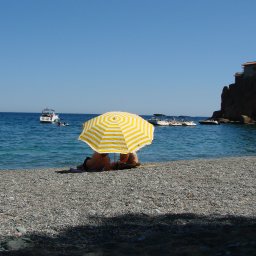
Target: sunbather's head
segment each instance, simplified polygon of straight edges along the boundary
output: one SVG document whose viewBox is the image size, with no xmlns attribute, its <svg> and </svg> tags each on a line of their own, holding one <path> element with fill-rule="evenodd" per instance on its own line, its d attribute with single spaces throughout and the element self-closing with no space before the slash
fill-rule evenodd
<svg viewBox="0 0 256 256">
<path fill-rule="evenodd" d="M 128 161 L 129 155 L 130 154 L 120 154 L 120 162 L 124 162 L 124 163 Z"/>
</svg>

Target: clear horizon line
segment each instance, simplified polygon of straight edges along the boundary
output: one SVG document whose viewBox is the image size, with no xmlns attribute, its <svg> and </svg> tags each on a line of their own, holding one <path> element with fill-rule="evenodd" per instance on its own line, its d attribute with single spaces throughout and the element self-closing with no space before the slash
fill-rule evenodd
<svg viewBox="0 0 256 256">
<path fill-rule="evenodd" d="M 106 112 L 102 113 L 81 113 L 65 112 L 55 112 L 58 114 L 72 114 L 76 115 L 74 114 L 81 115 L 100 115 L 106 113 Z M 40 114 L 41 112 L 19 111 L 0 111 L 0 113 L 18 113 L 23 114 L 21 113 L 27 114 L 25 113 L 30 114 Z M 198 117 L 207 117 L 209 116 L 199 115 L 192 115 L 180 114 L 176 115 L 162 114 L 168 117 L 168 116 L 172 116 L 179 117 L 177 116 Z M 152 116 L 155 114 L 139 114 L 137 115 L 146 116 Z M 107 112 L 111 112 L 112 111 L 107 111 Z M 124 112 L 126 112 L 125 110 Z M 130 113 L 132 113 L 131 111 Z"/>
</svg>

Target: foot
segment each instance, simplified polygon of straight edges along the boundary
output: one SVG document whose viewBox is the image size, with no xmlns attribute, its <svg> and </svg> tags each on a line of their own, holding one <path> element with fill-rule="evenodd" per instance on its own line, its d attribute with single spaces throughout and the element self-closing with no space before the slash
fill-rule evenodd
<svg viewBox="0 0 256 256">
<path fill-rule="evenodd" d="M 81 170 L 85 169 L 83 168 L 83 164 L 80 165 L 79 166 L 78 164 L 77 169 Z"/>
</svg>

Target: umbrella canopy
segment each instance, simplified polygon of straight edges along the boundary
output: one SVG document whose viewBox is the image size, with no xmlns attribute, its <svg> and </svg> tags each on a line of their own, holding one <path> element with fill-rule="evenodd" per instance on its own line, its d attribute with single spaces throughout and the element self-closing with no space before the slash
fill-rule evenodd
<svg viewBox="0 0 256 256">
<path fill-rule="evenodd" d="M 107 112 L 84 123 L 82 132 L 79 137 L 79 139 L 85 142 L 94 150 L 99 153 L 122 153 L 126 154 L 131 152 L 135 152 L 144 146 L 152 143 L 154 130 L 154 126 L 145 120 L 141 117 L 137 115 L 125 112 Z"/>
</svg>

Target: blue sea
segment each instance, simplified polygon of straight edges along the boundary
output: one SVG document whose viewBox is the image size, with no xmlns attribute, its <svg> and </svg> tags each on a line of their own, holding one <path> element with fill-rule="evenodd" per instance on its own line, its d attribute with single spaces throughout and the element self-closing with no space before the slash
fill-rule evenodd
<svg viewBox="0 0 256 256">
<path fill-rule="evenodd" d="M 0 113 L 0 169 L 30 169 L 54 167 L 73 167 L 83 162 L 84 158 L 91 155 L 93 150 L 85 143 L 77 139 L 82 130 L 82 123 L 98 115 L 84 114 L 59 114 L 61 120 L 70 124 L 70 126 L 58 126 L 54 124 L 43 124 L 39 122 L 40 113 Z M 155 126 L 154 139 L 152 144 L 141 149 L 138 153 L 139 158 L 141 162 L 157 162 L 177 160 L 207 158 L 215 158 L 233 156 L 245 156 L 256 155 L 256 125 L 250 125 L 227 124 L 215 125 L 202 125 L 197 122 L 206 117 L 192 117 L 186 119 L 195 121 L 198 125 L 194 127 L 172 127 L 174 126 L 163 127 Z M 119 156 L 114 154 L 110 156 L 113 160 Z M 151 116 L 141 116 L 147 120 Z"/>
</svg>

